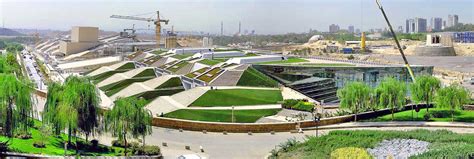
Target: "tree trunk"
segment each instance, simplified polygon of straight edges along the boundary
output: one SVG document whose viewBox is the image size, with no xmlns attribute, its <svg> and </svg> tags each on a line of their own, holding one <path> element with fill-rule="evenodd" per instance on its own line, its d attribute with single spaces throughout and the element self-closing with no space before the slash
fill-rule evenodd
<svg viewBox="0 0 474 159">
<path fill-rule="evenodd" d="M 451 110 L 452 122 L 454 122 L 454 109 Z"/>
<path fill-rule="evenodd" d="M 358 110 L 357 108 L 359 107 L 356 107 L 355 110 L 355 122 L 357 122 L 357 118 Z"/>
<path fill-rule="evenodd" d="M 143 148 L 146 144 L 145 143 L 145 135 L 143 135 L 143 141 L 142 139 L 143 144 Z"/>
<path fill-rule="evenodd" d="M 394 121 L 394 107 L 392 107 L 391 112 L 392 121 Z"/>
<path fill-rule="evenodd" d="M 127 156 L 127 149 L 128 145 L 127 142 L 126 135 L 124 132 L 123 139 L 124 137 L 125 151 L 125 156 Z"/>
<path fill-rule="evenodd" d="M 76 152 L 76 156 L 78 153 L 78 146 L 79 148 L 78 142 L 78 138 L 76 132 L 77 131 L 74 131 L 75 143 L 76 143 L 75 148 Z"/>
</svg>

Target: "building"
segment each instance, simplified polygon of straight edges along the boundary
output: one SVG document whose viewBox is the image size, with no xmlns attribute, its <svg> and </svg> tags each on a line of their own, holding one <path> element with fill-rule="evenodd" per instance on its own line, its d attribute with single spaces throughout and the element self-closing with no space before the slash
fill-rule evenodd
<svg viewBox="0 0 474 159">
<path fill-rule="evenodd" d="M 99 33 L 99 29 L 96 27 L 82 27 L 76 26 L 71 29 L 71 36 L 70 40 L 63 40 L 59 42 L 59 52 L 65 54 L 63 55 L 68 55 L 78 53 L 89 49 L 97 46 L 100 44 L 98 39 Z"/>
<path fill-rule="evenodd" d="M 448 15 L 448 18 L 447 27 L 452 27 L 458 25 L 459 21 L 459 19 L 458 15 Z"/>
<path fill-rule="evenodd" d="M 210 37 L 203 37 L 202 43 L 202 47 L 209 47 L 213 46 L 213 39 Z"/>
<path fill-rule="evenodd" d="M 340 29 L 340 27 L 339 26 L 335 24 L 331 24 L 329 27 L 329 32 L 331 33 L 335 33 L 339 31 Z"/>
<path fill-rule="evenodd" d="M 417 18 L 413 19 L 407 19 L 406 22 L 406 33 L 423 33 L 427 32 L 427 20 L 422 18 Z"/>
<path fill-rule="evenodd" d="M 348 27 L 348 32 L 351 33 L 355 33 L 354 25 L 353 27 L 352 25 Z"/>
<path fill-rule="evenodd" d="M 430 27 L 431 25 L 431 31 L 436 32 L 441 31 L 443 28 L 443 22 L 442 18 L 436 17 L 438 18 L 431 18 Z"/>
</svg>

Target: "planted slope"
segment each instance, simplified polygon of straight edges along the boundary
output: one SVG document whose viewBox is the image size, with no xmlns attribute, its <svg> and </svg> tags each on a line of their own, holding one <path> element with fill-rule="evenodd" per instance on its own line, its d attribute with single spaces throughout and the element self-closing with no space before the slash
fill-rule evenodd
<svg viewBox="0 0 474 159">
<path fill-rule="evenodd" d="M 278 87 L 278 82 L 274 80 L 262 73 L 251 67 L 250 67 L 246 70 L 245 70 L 238 82 L 237 85 L 239 86 L 243 86 L 262 87 Z"/>
<path fill-rule="evenodd" d="M 176 111 L 165 114 L 165 117 L 182 119 L 202 121 L 219 122 L 232 122 L 232 110 L 198 110 L 182 109 Z M 260 118 L 277 114 L 281 109 L 264 109 L 262 110 L 234 110 L 234 122 L 241 123 L 252 123 L 256 122 Z"/>
<path fill-rule="evenodd" d="M 211 90 L 207 92 L 191 104 L 191 106 L 205 107 L 222 106 L 236 106 L 253 105 L 276 104 L 280 101 L 283 101 L 282 96 L 280 90 L 269 90 L 247 89 L 227 89 L 223 90 Z"/>
</svg>

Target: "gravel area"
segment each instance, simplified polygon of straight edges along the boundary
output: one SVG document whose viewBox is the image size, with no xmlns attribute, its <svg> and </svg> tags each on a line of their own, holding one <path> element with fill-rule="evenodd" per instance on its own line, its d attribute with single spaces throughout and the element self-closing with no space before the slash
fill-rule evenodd
<svg viewBox="0 0 474 159">
<path fill-rule="evenodd" d="M 405 159 L 411 156 L 417 155 L 425 152 L 428 151 L 428 145 L 430 144 L 429 142 L 421 141 L 414 139 L 394 139 L 392 140 L 385 140 L 381 142 L 378 146 L 373 149 L 368 149 L 368 152 L 377 159 L 383 159 L 390 158 L 389 156 L 393 157 L 395 159 Z"/>
</svg>

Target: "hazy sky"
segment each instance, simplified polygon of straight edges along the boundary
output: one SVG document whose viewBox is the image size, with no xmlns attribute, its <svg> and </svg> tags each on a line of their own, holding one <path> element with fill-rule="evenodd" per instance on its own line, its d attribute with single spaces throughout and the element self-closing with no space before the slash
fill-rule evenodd
<svg viewBox="0 0 474 159">
<path fill-rule="evenodd" d="M 159 10 L 163 17 L 169 19 L 171 24 L 167 27 L 174 25 L 176 30 L 201 31 L 216 33 L 220 32 L 220 22 L 223 21 L 225 33 L 229 35 L 238 31 L 238 22 L 242 21 L 242 30 L 256 30 L 257 33 L 268 34 L 294 32 L 306 32 L 311 28 L 326 32 L 330 24 L 338 24 L 344 29 L 351 25 L 361 29 L 382 28 L 386 26 L 382 16 L 376 5 L 374 0 L 0 0 L 0 22 L 5 22 L 5 27 L 16 28 L 23 28 L 56 29 L 67 30 L 72 26 L 97 26 L 104 30 L 112 30 L 117 31 L 136 24 L 136 28 L 148 28 L 150 24 L 145 22 L 114 19 L 108 17 L 113 14 L 126 15 L 139 15 L 145 13 L 151 13 Z M 447 19 L 448 14 L 458 14 L 462 23 L 474 23 L 474 0 L 381 0 L 392 22 L 395 27 L 402 26 L 407 18 L 420 17 L 428 18 L 437 17 Z M 154 14 L 148 14 L 143 17 L 150 17 Z"/>
</svg>

